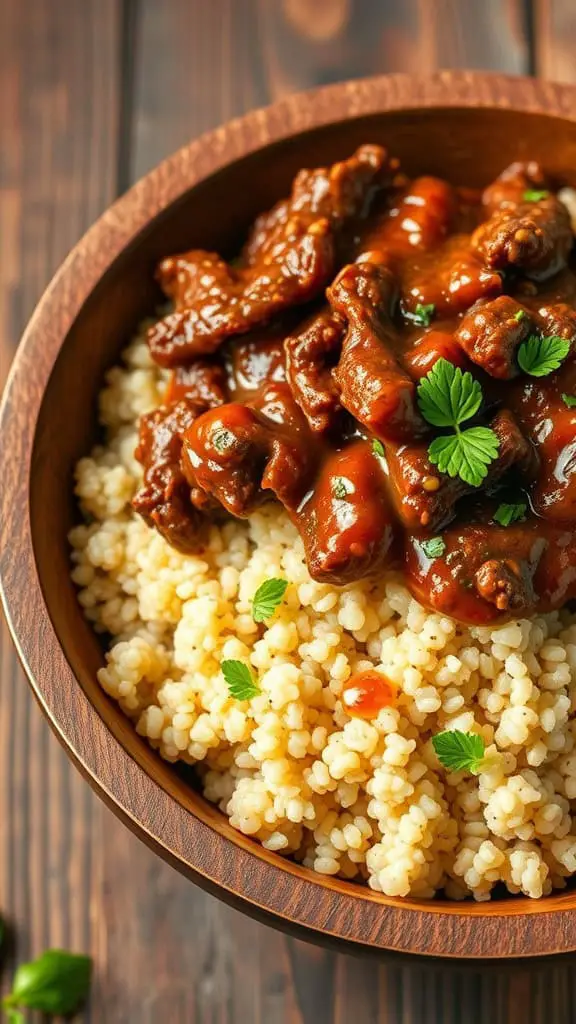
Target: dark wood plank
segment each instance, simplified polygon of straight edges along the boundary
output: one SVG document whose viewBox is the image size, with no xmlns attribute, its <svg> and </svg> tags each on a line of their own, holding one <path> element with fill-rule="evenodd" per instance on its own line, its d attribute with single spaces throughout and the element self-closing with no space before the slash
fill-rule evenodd
<svg viewBox="0 0 576 1024">
<path fill-rule="evenodd" d="M 538 75 L 555 81 L 576 82 L 576 63 L 574 59 L 574 48 L 576 44 L 576 7 L 571 0 L 533 0 L 535 57 L 535 70 Z"/>
<path fill-rule="evenodd" d="M 73 0 L 23 0 L 16 4 L 0 4 L 0 379 L 4 379 L 21 331 L 50 275 L 85 228 L 111 200 L 115 190 L 118 123 L 117 57 L 119 42 L 119 0 L 86 0 L 80 5 Z M 93 934 L 90 894 L 104 820 L 111 825 L 110 838 L 121 831 L 73 769 L 38 710 L 17 663 L 15 652 L 3 627 L 0 658 L 0 906 L 14 930 L 14 950 L 3 977 L 6 986 L 14 961 L 31 957 L 52 944 L 91 951 Z"/>
</svg>

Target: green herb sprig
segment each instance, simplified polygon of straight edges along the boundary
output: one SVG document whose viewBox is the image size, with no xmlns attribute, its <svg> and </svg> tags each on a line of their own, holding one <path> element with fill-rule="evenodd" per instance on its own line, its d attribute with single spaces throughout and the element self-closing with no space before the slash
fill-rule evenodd
<svg viewBox="0 0 576 1024">
<path fill-rule="evenodd" d="M 249 700 L 261 692 L 260 688 L 257 684 L 249 668 L 243 662 L 233 659 L 227 659 L 222 662 L 221 667 L 225 680 L 228 686 L 231 697 L 240 701 Z"/>
<path fill-rule="evenodd" d="M 432 737 L 432 745 L 441 764 L 450 772 L 457 772 L 464 771 L 476 775 L 492 766 L 495 761 L 485 757 L 485 743 L 481 736 L 456 730 L 449 730 L 437 734 Z"/>
<path fill-rule="evenodd" d="M 558 369 L 570 351 L 570 341 L 556 336 L 552 336 L 540 338 L 534 335 L 527 338 L 518 348 L 517 357 L 518 363 L 522 371 L 531 376 L 538 377 L 546 376 Z"/>
<path fill-rule="evenodd" d="M 438 536 L 423 541 L 419 544 L 428 558 L 432 559 L 442 557 L 446 549 L 446 544 L 440 536 Z"/>
<path fill-rule="evenodd" d="M 3 999 L 2 1005 L 11 1024 L 23 1024 L 24 1020 L 21 1008 L 41 1011 L 46 1014 L 66 1016 L 76 1011 L 87 996 L 91 980 L 92 962 L 90 957 L 52 948 L 32 962 L 23 964 L 16 970 L 11 993 Z"/>
<path fill-rule="evenodd" d="M 571 409 L 576 407 L 576 396 L 569 395 L 565 393 L 562 394 L 562 399 L 567 408 Z"/>
<path fill-rule="evenodd" d="M 252 615 L 255 622 L 262 623 L 271 618 L 281 602 L 287 588 L 288 582 L 281 578 L 272 578 L 263 582 L 257 589 L 252 602 Z"/>
<path fill-rule="evenodd" d="M 548 197 L 550 193 L 548 190 L 543 190 L 529 189 L 524 191 L 523 196 L 523 200 L 526 202 L 538 202 Z"/>
<path fill-rule="evenodd" d="M 411 320 L 421 326 L 429 326 L 435 313 L 435 304 L 431 303 L 427 304 L 418 303 L 415 308 L 413 313 L 409 314 Z"/>
<path fill-rule="evenodd" d="M 383 445 L 380 440 L 375 438 L 372 442 L 372 450 L 375 455 L 380 458 L 385 458 L 385 450 Z"/>
<path fill-rule="evenodd" d="M 492 428 L 474 427 L 462 431 L 459 426 L 478 412 L 483 398 L 481 386 L 468 371 L 464 372 L 442 357 L 418 384 L 417 398 L 420 410 L 425 420 L 432 425 L 440 427 L 453 427 L 454 434 L 437 437 L 428 448 L 429 460 L 442 471 L 453 478 L 458 476 L 472 487 L 479 487 L 487 474 L 489 465 L 498 457 L 499 439 Z"/>
<path fill-rule="evenodd" d="M 500 504 L 493 517 L 496 522 L 505 527 L 510 526 L 513 522 L 524 521 L 526 516 L 527 504 L 523 502 L 515 504 L 504 503 Z"/>
</svg>

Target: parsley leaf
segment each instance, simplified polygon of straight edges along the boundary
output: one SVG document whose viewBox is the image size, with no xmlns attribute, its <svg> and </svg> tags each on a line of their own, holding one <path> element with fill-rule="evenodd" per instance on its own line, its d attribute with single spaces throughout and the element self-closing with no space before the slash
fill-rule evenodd
<svg viewBox="0 0 576 1024">
<path fill-rule="evenodd" d="M 475 775 L 482 771 L 485 748 L 484 740 L 481 736 L 456 730 L 440 732 L 431 738 L 436 755 L 443 766 L 450 772 L 467 771 Z"/>
<path fill-rule="evenodd" d="M 429 459 L 442 472 L 453 478 L 458 476 L 472 487 L 479 487 L 487 475 L 488 467 L 498 454 L 500 440 L 492 429 L 484 427 L 475 427 L 464 431 L 458 431 L 453 435 L 438 437 L 430 445 L 428 451 Z"/>
<path fill-rule="evenodd" d="M 419 325 L 424 326 L 429 326 L 434 315 L 435 311 L 435 304 L 432 303 L 428 304 L 424 304 L 418 303 L 415 308 L 414 312 L 409 316 L 413 321 Z"/>
<path fill-rule="evenodd" d="M 385 458 L 385 451 L 384 447 L 382 443 L 379 439 L 373 439 L 372 444 L 372 450 L 375 455 L 381 458 Z"/>
<path fill-rule="evenodd" d="M 442 538 L 439 536 L 437 537 L 431 538 L 421 542 L 420 545 L 425 554 L 431 559 L 441 557 L 444 553 L 446 549 L 446 545 Z"/>
<path fill-rule="evenodd" d="M 462 370 L 443 358 L 439 358 L 429 373 L 419 382 L 417 394 L 418 402 L 423 417 L 432 425 L 441 427 L 456 426 L 474 415 L 480 407 L 482 400 L 482 392 L 480 384 L 475 380 L 470 372 L 462 373 Z"/>
<path fill-rule="evenodd" d="M 88 956 L 73 954 L 62 950 L 55 949 L 44 952 L 38 959 L 20 966 L 15 973 L 12 992 L 4 999 L 2 1004 L 13 1022 L 19 1021 L 18 1006 L 41 1011 L 47 1014 L 67 1016 L 75 1011 L 84 1000 L 88 992 L 91 977 L 92 961 Z"/>
<path fill-rule="evenodd" d="M 493 517 L 496 522 L 505 527 L 509 526 L 511 523 L 524 520 L 527 508 L 526 503 L 511 504 L 504 503 L 500 504 Z"/>
<path fill-rule="evenodd" d="M 287 588 L 288 584 L 286 580 L 279 578 L 272 578 L 263 582 L 257 589 L 252 602 L 252 615 L 255 622 L 261 623 L 271 618 L 282 599 Z"/>
<path fill-rule="evenodd" d="M 259 687 L 255 681 L 249 668 L 242 662 L 238 660 L 230 659 L 222 661 L 221 668 L 231 696 L 238 700 L 248 700 L 255 696 L 261 692 Z"/>
<path fill-rule="evenodd" d="M 576 408 L 576 396 L 572 396 L 565 393 L 562 394 L 562 399 L 564 403 L 569 409 Z"/>
<path fill-rule="evenodd" d="M 350 492 L 349 487 L 346 481 L 343 477 L 335 477 L 332 483 L 332 491 L 335 498 L 340 499 L 345 499 Z"/>
<path fill-rule="evenodd" d="M 218 428 L 212 435 L 212 441 L 214 446 L 219 453 L 222 453 L 232 446 L 235 439 L 233 434 L 225 428 Z"/>
<path fill-rule="evenodd" d="M 548 190 L 537 190 L 529 189 L 523 192 L 523 200 L 526 202 L 537 202 L 544 199 L 548 197 L 550 193 Z"/>
<path fill-rule="evenodd" d="M 539 338 L 534 335 L 526 339 L 519 347 L 517 357 L 520 368 L 526 373 L 532 376 L 539 377 L 546 376 L 558 369 L 570 350 L 570 342 L 557 336 Z"/>
</svg>

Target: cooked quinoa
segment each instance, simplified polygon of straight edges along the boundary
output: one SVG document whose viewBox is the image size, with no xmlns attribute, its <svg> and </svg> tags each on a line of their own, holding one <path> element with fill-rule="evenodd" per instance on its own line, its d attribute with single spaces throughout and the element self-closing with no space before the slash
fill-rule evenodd
<svg viewBox="0 0 576 1024">
<path fill-rule="evenodd" d="M 451 899 L 489 899 L 496 883 L 535 898 L 561 887 L 576 868 L 576 821 L 571 812 L 576 796 L 576 616 L 561 612 L 515 621 L 499 628 L 468 628 L 447 617 L 425 611 L 394 573 L 341 588 L 313 581 L 307 571 L 301 539 L 285 513 L 271 504 L 244 520 L 213 526 L 205 546 L 191 557 L 174 550 L 133 512 L 129 503 L 142 475 L 134 456 L 138 417 L 160 403 L 165 379 L 140 336 L 125 350 L 123 366 L 112 369 L 99 401 L 106 442 L 77 464 L 75 489 L 87 522 L 70 531 L 74 578 L 84 612 L 97 631 L 113 637 L 98 681 L 164 759 L 197 764 L 206 798 L 218 805 L 234 827 L 269 849 L 295 858 L 319 873 L 358 880 L 390 896 L 431 897 L 440 889 Z M 352 673 L 372 668 L 381 670 L 400 688 L 397 706 L 385 708 L 371 722 L 348 716 L 341 701 L 342 687 Z M 439 764 L 430 740 L 434 733 L 455 729 L 482 735 L 491 768 L 477 776 L 449 773 Z M 257 587 L 269 577 L 283 577 L 289 584 L 283 601 L 267 625 L 254 623 L 250 606 Z M 223 659 L 238 659 L 250 665 L 262 692 L 247 702 L 232 699 L 220 668 Z"/>
</svg>

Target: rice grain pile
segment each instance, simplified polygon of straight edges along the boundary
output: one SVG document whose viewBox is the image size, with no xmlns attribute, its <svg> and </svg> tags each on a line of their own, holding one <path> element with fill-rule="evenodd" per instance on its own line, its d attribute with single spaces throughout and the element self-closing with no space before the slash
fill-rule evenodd
<svg viewBox="0 0 576 1024">
<path fill-rule="evenodd" d="M 284 512 L 272 504 L 243 521 L 212 527 L 207 545 L 193 557 L 175 551 L 131 510 L 130 501 L 142 474 L 134 455 L 138 417 L 160 403 L 165 380 L 139 335 L 124 353 L 124 365 L 111 370 L 99 402 L 107 439 L 76 467 L 76 492 L 87 521 L 69 534 L 80 603 L 95 629 L 114 637 L 98 680 L 164 759 L 197 764 L 206 798 L 218 804 L 233 826 L 270 850 L 293 856 L 317 872 L 367 882 L 373 889 L 394 896 L 432 897 L 440 888 L 451 898 L 489 899 L 494 886 L 502 881 L 510 892 L 539 897 L 561 886 L 576 869 L 576 822 L 571 811 L 576 797 L 576 617 L 562 611 L 496 628 L 469 628 L 419 606 L 396 575 L 339 588 L 310 579 L 299 535 Z M 340 701 L 343 686 L 352 672 L 378 668 L 399 686 L 399 702 L 370 721 L 349 717 Z M 431 736 L 449 728 L 482 735 L 492 765 L 477 777 L 445 772 L 433 751 Z M 286 596 L 268 625 L 255 625 L 250 611 L 257 586 L 272 576 L 289 580 Z M 249 701 L 232 700 L 219 667 L 223 659 L 239 659 L 250 665 L 262 692 Z"/>
</svg>

